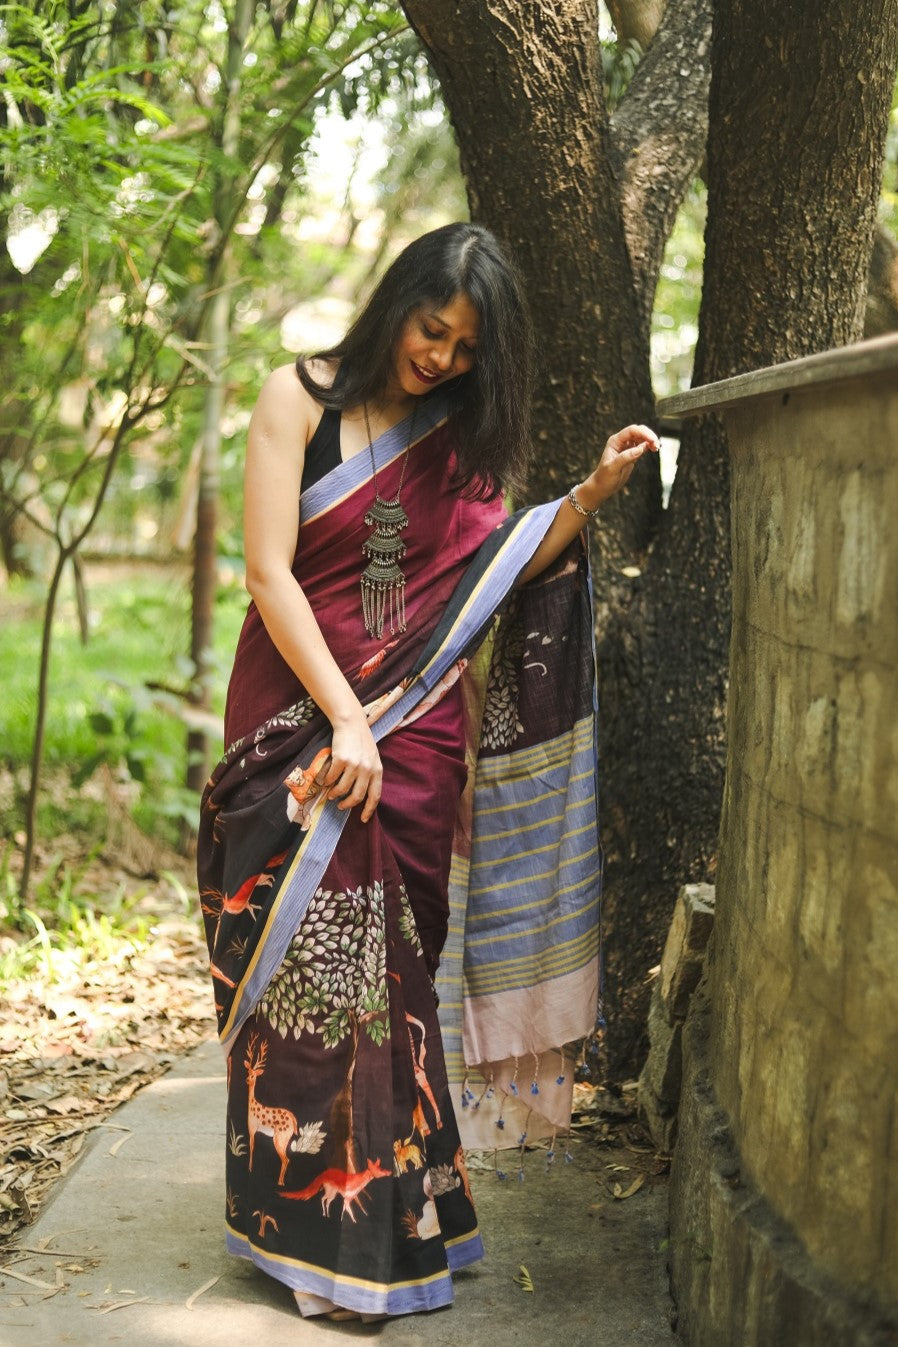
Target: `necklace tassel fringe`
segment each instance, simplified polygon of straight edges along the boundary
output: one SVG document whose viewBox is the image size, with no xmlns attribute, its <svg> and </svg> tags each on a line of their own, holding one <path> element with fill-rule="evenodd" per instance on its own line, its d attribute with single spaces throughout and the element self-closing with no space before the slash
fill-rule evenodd
<svg viewBox="0 0 898 1347">
<path fill-rule="evenodd" d="M 389 621 L 390 634 L 406 632 L 404 578 L 399 582 L 386 585 L 368 580 L 363 575 L 362 582 L 362 606 L 363 618 L 368 635 L 377 639 L 382 638 L 387 620 Z"/>
<path fill-rule="evenodd" d="M 364 524 L 373 530 L 361 547 L 368 563 L 360 578 L 363 621 L 369 638 L 381 639 L 388 620 L 391 635 L 406 631 L 405 576 L 399 564 L 407 550 L 399 535 L 410 523 L 399 500 L 414 429 L 414 413 L 398 489 L 394 500 L 384 500 L 377 490 L 377 477 L 366 407 L 365 418 L 369 441 L 375 490 L 374 502 L 364 516 Z"/>
</svg>

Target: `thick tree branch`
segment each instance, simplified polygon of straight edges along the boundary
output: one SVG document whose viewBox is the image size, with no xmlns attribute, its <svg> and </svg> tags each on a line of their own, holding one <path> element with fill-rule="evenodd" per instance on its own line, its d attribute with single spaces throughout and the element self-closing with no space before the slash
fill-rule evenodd
<svg viewBox="0 0 898 1347">
<path fill-rule="evenodd" d="M 611 121 L 612 163 L 620 185 L 621 208 L 637 293 L 640 299 L 644 321 L 648 326 L 664 249 L 685 194 L 704 157 L 707 136 L 710 69 L 711 0 L 668 0 L 664 18 Z"/>
<path fill-rule="evenodd" d="M 665 7 L 665 0 L 606 0 L 608 10 L 611 15 L 617 37 L 622 42 L 635 41 L 646 51 L 659 28 Z"/>
</svg>

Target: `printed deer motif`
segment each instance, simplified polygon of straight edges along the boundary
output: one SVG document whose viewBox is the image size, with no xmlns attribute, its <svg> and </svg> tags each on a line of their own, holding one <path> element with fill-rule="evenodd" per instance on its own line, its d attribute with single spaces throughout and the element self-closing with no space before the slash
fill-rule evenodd
<svg viewBox="0 0 898 1347">
<path fill-rule="evenodd" d="M 420 1097 L 418 1097 L 415 1104 L 412 1117 L 413 1126 L 413 1130 L 418 1130 L 422 1138 L 426 1138 L 431 1132 L 430 1126 L 427 1122 L 423 1107 L 421 1103 Z"/>
<path fill-rule="evenodd" d="M 406 1012 L 406 1018 L 415 1079 L 418 1089 L 429 1101 L 435 1116 L 435 1125 L 438 1130 L 442 1128 L 442 1120 L 436 1100 L 425 1071 L 424 1064 L 426 1053 L 425 1041 L 426 1031 L 423 1023 Z M 430 1131 L 425 1119 L 419 1097 L 419 1104 L 413 1116 L 414 1125 L 421 1131 L 422 1137 L 427 1136 Z M 420 1049 L 416 1051 L 415 1037 L 411 1027 L 414 1024 L 421 1032 Z"/>
<path fill-rule="evenodd" d="M 284 1108 L 263 1106 L 257 1100 L 255 1094 L 256 1083 L 265 1070 L 268 1044 L 263 1042 L 256 1055 L 257 1033 L 249 1036 L 245 1065 L 247 1070 L 248 1096 L 249 1167 L 252 1171 L 255 1139 L 257 1132 L 272 1138 L 275 1150 L 281 1161 L 281 1167 L 278 1179 L 278 1187 L 284 1184 L 289 1157 L 288 1150 L 291 1141 L 298 1133 L 297 1121 L 293 1113 Z"/>
<path fill-rule="evenodd" d="M 390 1176 L 390 1171 L 381 1166 L 379 1159 L 368 1158 L 366 1169 L 353 1173 L 335 1169 L 326 1170 L 304 1189 L 281 1193 L 282 1197 L 298 1200 L 308 1200 L 320 1193 L 322 1198 L 322 1213 L 328 1217 L 332 1203 L 338 1195 L 342 1198 L 344 1216 L 348 1214 L 355 1224 L 356 1218 L 352 1208 L 354 1203 L 364 1214 L 361 1198 L 369 1183 L 375 1179 Z"/>
<path fill-rule="evenodd" d="M 209 967 L 212 977 L 224 983 L 232 989 L 236 987 L 236 983 L 220 970 L 214 962 L 210 961 Z"/>
<path fill-rule="evenodd" d="M 279 1228 L 276 1219 L 270 1215 L 258 1209 L 253 1212 L 253 1216 L 258 1217 L 259 1221 L 259 1229 L 258 1233 L 260 1238 L 265 1239 L 266 1225 L 270 1224 L 275 1232 L 279 1233 Z"/>
</svg>

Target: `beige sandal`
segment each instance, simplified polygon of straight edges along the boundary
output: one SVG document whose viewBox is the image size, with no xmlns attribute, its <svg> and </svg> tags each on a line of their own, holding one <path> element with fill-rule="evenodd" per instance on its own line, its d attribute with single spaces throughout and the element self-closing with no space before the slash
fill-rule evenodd
<svg viewBox="0 0 898 1347">
<path fill-rule="evenodd" d="M 344 1307 L 338 1306 L 327 1298 L 303 1291 L 294 1291 L 294 1296 L 301 1314 L 304 1318 L 313 1317 L 321 1317 L 333 1322 L 343 1322 L 358 1321 L 369 1323 L 381 1321 L 389 1317 L 388 1314 L 360 1312 Z"/>
</svg>

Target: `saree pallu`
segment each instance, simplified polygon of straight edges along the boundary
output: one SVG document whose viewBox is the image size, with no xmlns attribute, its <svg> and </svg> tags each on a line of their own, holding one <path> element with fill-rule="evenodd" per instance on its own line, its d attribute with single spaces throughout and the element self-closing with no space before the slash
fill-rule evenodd
<svg viewBox="0 0 898 1347">
<path fill-rule="evenodd" d="M 401 1314 L 452 1302 L 451 1272 L 483 1256 L 461 1140 L 490 1148 L 546 1135 L 569 1120 L 572 1071 L 562 1045 L 592 1030 L 596 1011 L 600 872 L 595 795 L 595 707 L 592 620 L 585 549 L 578 541 L 539 578 L 518 590 L 514 585 L 554 518 L 558 502 L 507 517 L 501 504 L 464 499 L 451 484 L 454 461 L 443 407 L 429 398 L 414 419 L 421 433 L 409 451 L 401 500 L 411 522 L 404 533 L 407 629 L 371 640 L 362 624 L 359 581 L 374 479 L 367 454 L 344 462 L 303 494 L 294 568 L 333 655 L 365 708 L 385 766 L 382 801 L 368 824 L 324 797 L 331 727 L 272 645 L 252 604 L 240 638 L 226 712 L 227 749 L 204 793 L 198 854 L 199 881 L 220 1032 L 228 1064 L 227 1245 L 291 1287 L 365 1313 Z M 409 421 L 381 436 L 373 445 L 380 495 L 396 494 Z"/>
</svg>

